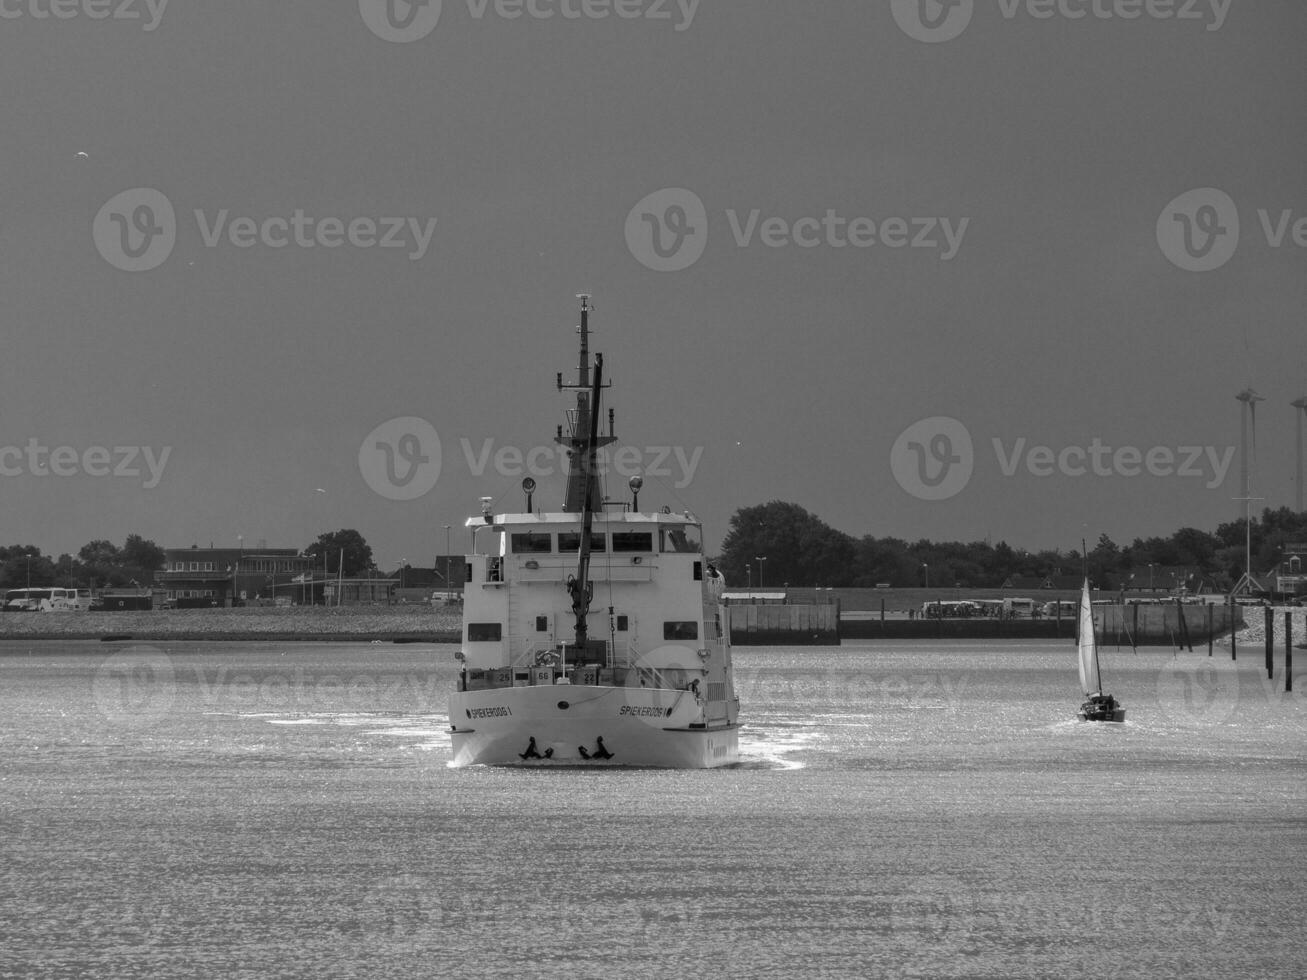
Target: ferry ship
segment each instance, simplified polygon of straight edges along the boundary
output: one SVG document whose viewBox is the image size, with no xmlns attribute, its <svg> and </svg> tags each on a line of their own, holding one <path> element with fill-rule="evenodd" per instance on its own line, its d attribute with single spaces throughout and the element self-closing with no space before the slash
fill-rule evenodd
<svg viewBox="0 0 1307 980">
<path fill-rule="evenodd" d="M 641 477 L 630 478 L 628 500 L 603 497 L 598 451 L 615 442 L 613 410 L 608 410 L 606 434 L 602 429 L 603 354 L 589 352 L 591 297 L 581 295 L 580 355 L 574 385 L 557 376 L 558 391 L 576 391 L 576 405 L 555 435 L 567 456 L 567 484 L 561 511 L 549 512 L 534 508 L 535 480 L 524 479 L 525 512 L 495 514 L 492 498 L 482 498 L 482 513 L 467 520 L 473 544 L 466 565 L 460 672 L 448 707 L 454 766 L 610 766 L 709 768 L 737 763 L 739 702 L 735 694 L 723 576 L 703 555 L 701 522 L 690 512 L 640 510 Z"/>
</svg>

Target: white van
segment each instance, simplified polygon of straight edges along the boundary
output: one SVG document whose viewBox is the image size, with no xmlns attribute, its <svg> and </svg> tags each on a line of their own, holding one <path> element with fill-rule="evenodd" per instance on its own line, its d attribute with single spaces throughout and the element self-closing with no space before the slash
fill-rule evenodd
<svg viewBox="0 0 1307 980">
<path fill-rule="evenodd" d="M 90 609 L 91 599 L 89 590 L 81 589 L 53 587 L 49 588 L 36 588 L 16 589 L 7 591 L 4 598 L 4 611 L 68 612 L 75 611 L 86 611 Z"/>
</svg>

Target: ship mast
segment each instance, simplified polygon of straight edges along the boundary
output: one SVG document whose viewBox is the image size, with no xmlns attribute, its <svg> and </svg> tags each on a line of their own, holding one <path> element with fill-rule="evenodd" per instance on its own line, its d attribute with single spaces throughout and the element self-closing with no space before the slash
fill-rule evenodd
<svg viewBox="0 0 1307 980">
<path fill-rule="evenodd" d="M 609 433 L 605 436 L 598 435 L 599 417 L 599 385 L 592 392 L 589 346 L 589 314 L 594 311 L 588 294 L 581 294 L 580 348 L 576 384 L 564 384 L 561 372 L 557 377 L 558 390 L 573 390 L 577 392 L 576 408 L 567 412 L 569 432 L 564 436 L 562 425 L 558 427 L 555 441 L 567 449 L 568 475 L 563 511 L 575 513 L 588 509 L 600 510 L 602 502 L 593 455 L 598 449 L 614 442 L 612 411 L 609 416 Z"/>
<path fill-rule="evenodd" d="M 577 390 L 577 408 L 568 413 L 570 432 L 565 439 L 560 425 L 556 441 L 567 447 L 569 465 L 565 512 L 579 512 L 583 515 L 577 574 L 568 580 L 567 587 L 572 599 L 572 610 L 576 618 L 575 643 L 577 650 L 584 652 L 588 639 L 587 614 L 594 589 L 589 574 L 593 515 L 602 507 L 596 462 L 598 448 L 614 443 L 612 414 L 610 409 L 608 436 L 599 435 L 599 416 L 601 393 L 605 386 L 602 379 L 603 358 L 601 354 L 594 355 L 593 383 L 591 377 L 589 346 L 589 313 L 593 311 L 589 295 L 582 294 L 580 341 L 577 384 L 565 386 L 558 375 L 558 389 Z"/>
</svg>

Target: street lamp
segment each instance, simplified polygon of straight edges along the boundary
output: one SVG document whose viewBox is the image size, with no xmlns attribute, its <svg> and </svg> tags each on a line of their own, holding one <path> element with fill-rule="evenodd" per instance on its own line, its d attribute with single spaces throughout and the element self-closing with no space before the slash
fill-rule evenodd
<svg viewBox="0 0 1307 980">
<path fill-rule="evenodd" d="M 929 589 L 929 568 L 928 563 L 923 562 L 922 565 L 924 572 L 925 581 L 924 588 Z"/>
<path fill-rule="evenodd" d="M 767 560 L 767 556 L 755 556 L 755 560 L 759 563 L 759 590 L 761 591 L 763 587 L 764 574 L 764 567 L 763 563 Z"/>
<path fill-rule="evenodd" d="M 443 527 L 446 533 L 445 567 L 445 589 L 447 596 L 452 599 L 452 585 L 450 581 L 450 553 L 451 549 L 450 536 L 452 525 L 446 523 Z"/>
<path fill-rule="evenodd" d="M 752 590 L 751 568 L 751 564 L 746 564 L 746 590 Z"/>
</svg>

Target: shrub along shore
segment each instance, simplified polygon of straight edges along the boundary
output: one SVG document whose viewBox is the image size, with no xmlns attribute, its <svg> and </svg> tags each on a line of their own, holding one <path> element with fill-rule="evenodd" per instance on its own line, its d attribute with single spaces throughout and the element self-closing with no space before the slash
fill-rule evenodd
<svg viewBox="0 0 1307 980">
<path fill-rule="evenodd" d="M 399 606 L 324 606 L 124 611 L 118 612 L 0 613 L 0 640 L 75 639 L 192 640 L 314 640 L 319 641 L 414 640 L 456 643 L 461 637 L 461 611 L 459 607 Z"/>
</svg>

